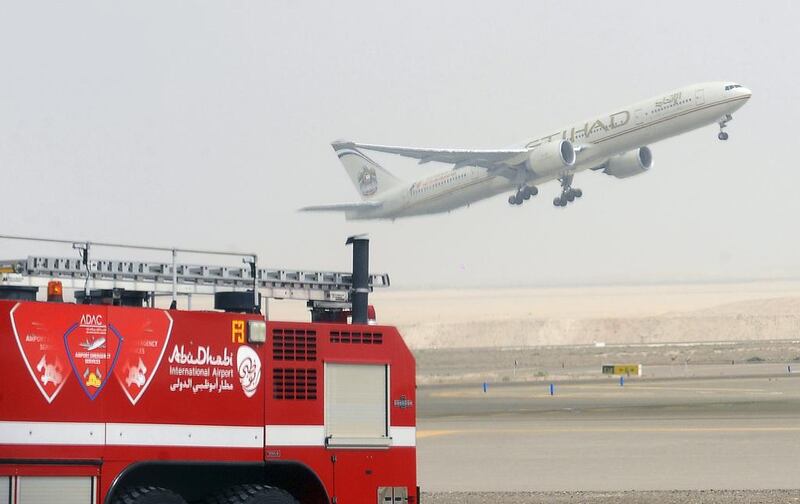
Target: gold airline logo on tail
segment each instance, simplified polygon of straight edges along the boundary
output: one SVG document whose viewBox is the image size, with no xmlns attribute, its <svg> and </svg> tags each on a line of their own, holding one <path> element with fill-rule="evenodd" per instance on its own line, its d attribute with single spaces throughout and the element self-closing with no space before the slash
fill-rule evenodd
<svg viewBox="0 0 800 504">
<path fill-rule="evenodd" d="M 362 195 L 365 196 L 369 196 L 375 194 L 378 188 L 378 182 L 375 169 L 368 166 L 364 165 L 358 177 L 359 188 Z"/>
</svg>

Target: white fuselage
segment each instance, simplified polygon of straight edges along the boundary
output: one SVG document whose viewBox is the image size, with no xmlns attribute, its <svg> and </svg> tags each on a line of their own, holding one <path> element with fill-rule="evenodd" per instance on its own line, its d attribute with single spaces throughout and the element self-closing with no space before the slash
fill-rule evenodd
<svg viewBox="0 0 800 504">
<path fill-rule="evenodd" d="M 575 164 L 558 173 L 545 176 L 537 175 L 535 170 L 525 170 L 523 180 L 506 172 L 471 166 L 449 170 L 394 189 L 383 195 L 381 208 L 361 210 L 346 213 L 349 219 L 386 219 L 450 211 L 498 194 L 515 190 L 522 184 L 536 185 L 596 167 L 611 158 L 637 148 L 715 123 L 743 106 L 750 96 L 750 91 L 742 87 L 728 90 L 725 82 L 711 82 L 684 87 L 553 132 L 527 142 L 524 147 L 533 149 L 549 142 L 565 139 L 571 141 L 578 151 Z"/>
</svg>

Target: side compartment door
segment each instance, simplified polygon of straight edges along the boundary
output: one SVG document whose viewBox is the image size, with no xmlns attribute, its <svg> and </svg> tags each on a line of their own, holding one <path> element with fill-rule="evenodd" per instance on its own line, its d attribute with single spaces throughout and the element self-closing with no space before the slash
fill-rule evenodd
<svg viewBox="0 0 800 504">
<path fill-rule="evenodd" d="M 388 398 L 389 384 L 389 366 L 384 364 L 325 363 L 325 443 L 332 456 L 335 496 L 339 503 L 375 502 L 379 482 L 385 477 L 376 460 L 376 451 L 390 447 Z"/>
<path fill-rule="evenodd" d="M 325 363 L 325 438 L 327 447 L 345 447 L 364 448 L 389 446 L 390 440 L 388 433 L 388 384 L 389 366 L 382 364 L 351 364 Z"/>
<path fill-rule="evenodd" d="M 95 478 L 90 476 L 17 476 L 16 481 L 16 504 L 50 504 L 54 503 L 65 504 L 93 504 L 96 499 L 96 487 Z M 2 503 L 10 502 L 7 497 Z"/>
<path fill-rule="evenodd" d="M 11 503 L 11 492 L 12 478 L 9 476 L 0 476 L 0 503 L 6 504 Z"/>
</svg>

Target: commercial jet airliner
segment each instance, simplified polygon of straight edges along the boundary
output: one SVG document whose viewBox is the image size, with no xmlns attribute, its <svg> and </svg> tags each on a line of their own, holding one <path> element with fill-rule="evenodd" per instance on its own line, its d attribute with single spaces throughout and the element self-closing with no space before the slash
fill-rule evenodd
<svg viewBox="0 0 800 504">
<path fill-rule="evenodd" d="M 582 196 L 582 190 L 572 186 L 574 174 L 586 170 L 594 170 L 622 179 L 646 172 L 653 166 L 653 154 L 647 145 L 714 123 L 719 125 L 718 140 L 728 140 L 728 133 L 724 131 L 733 114 L 748 101 L 752 94 L 749 89 L 733 82 L 712 82 L 687 86 L 536 138 L 518 147 L 493 150 L 415 148 L 337 141 L 332 146 L 362 198 L 361 202 L 304 207 L 302 211 L 343 211 L 347 219 L 388 219 L 446 212 L 507 191 L 513 191 L 507 201 L 512 205 L 520 205 L 538 193 L 537 186 L 556 179 L 561 183 L 561 194 L 552 201 L 555 206 L 562 207 Z M 454 165 L 447 171 L 411 183 L 398 179 L 361 151 L 376 151 L 417 159 L 419 163 L 438 162 Z"/>
</svg>

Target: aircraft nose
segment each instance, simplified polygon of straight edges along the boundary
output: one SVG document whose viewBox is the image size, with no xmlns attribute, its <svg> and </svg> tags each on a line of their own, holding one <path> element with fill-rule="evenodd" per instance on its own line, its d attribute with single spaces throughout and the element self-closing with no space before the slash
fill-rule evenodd
<svg viewBox="0 0 800 504">
<path fill-rule="evenodd" d="M 752 92 L 749 88 L 743 87 L 742 87 L 737 90 L 738 91 L 740 95 L 744 96 L 748 99 L 752 96 Z"/>
</svg>

